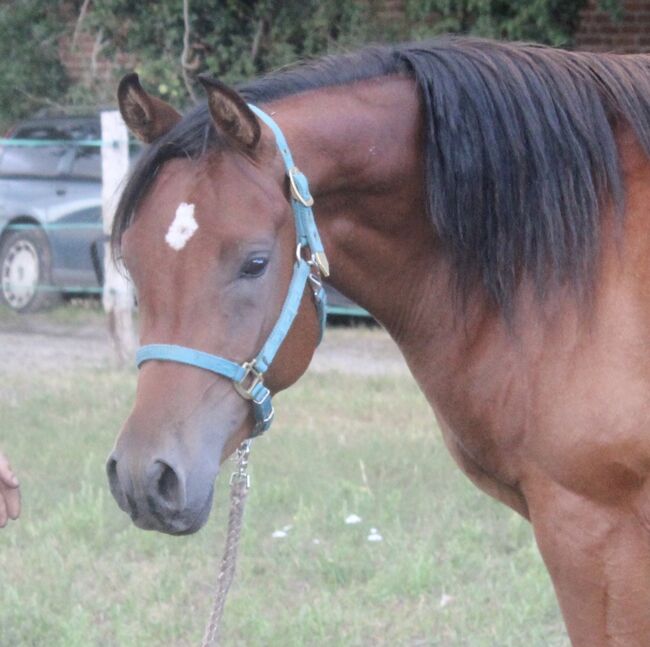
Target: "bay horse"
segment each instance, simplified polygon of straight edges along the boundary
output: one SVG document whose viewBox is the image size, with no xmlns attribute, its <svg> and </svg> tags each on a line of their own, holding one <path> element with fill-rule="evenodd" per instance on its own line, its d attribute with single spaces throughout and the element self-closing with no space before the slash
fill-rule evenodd
<svg viewBox="0 0 650 647">
<path fill-rule="evenodd" d="M 650 57 L 558 51 L 540 46 L 443 37 L 431 42 L 371 48 L 286 69 L 234 89 L 205 76 L 206 102 L 184 116 L 143 89 L 134 73 L 124 78 L 117 93 L 122 114 L 132 132 L 148 144 L 122 194 L 112 233 L 114 253 L 125 262 L 139 293 L 141 343 L 174 345 L 241 362 L 255 356 L 279 317 L 297 259 L 292 204 L 297 199 L 276 136 L 262 112 L 282 131 L 315 199 L 316 223 L 329 259 L 331 284 L 375 316 L 395 340 L 436 415 L 448 449 L 462 470 L 478 487 L 529 519 L 554 585 L 573 647 L 648 647 L 650 632 Z M 258 427 L 250 405 L 223 375 L 155 356 L 142 364 L 134 406 L 106 466 L 113 495 L 138 526 L 174 534 L 193 533 L 207 520 L 218 464 Z M 320 333 L 311 289 L 303 287 L 296 316 L 263 382 L 272 394 L 291 385 L 306 371 Z M 261 384 L 262 375 L 246 375 Z"/>
</svg>

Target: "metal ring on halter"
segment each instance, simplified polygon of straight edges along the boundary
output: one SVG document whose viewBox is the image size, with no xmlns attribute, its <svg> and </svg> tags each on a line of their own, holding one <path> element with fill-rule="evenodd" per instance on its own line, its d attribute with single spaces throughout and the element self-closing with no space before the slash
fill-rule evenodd
<svg viewBox="0 0 650 647">
<path fill-rule="evenodd" d="M 325 276 L 329 276 L 329 267 L 324 253 L 312 252 L 308 245 L 299 242 L 296 247 L 296 252 L 295 256 L 297 261 L 304 260 L 309 266 L 318 268 Z M 302 249 L 309 249 L 309 257 L 305 258 L 302 253 Z"/>
<path fill-rule="evenodd" d="M 295 255 L 298 262 L 302 261 L 306 262 L 309 266 L 313 267 L 316 266 L 316 260 L 314 255 L 309 249 L 310 253 L 309 258 L 305 258 L 301 252 L 307 247 L 302 243 L 298 243 L 296 247 L 296 251 Z"/>
<path fill-rule="evenodd" d="M 314 199 L 310 194 L 308 198 L 303 197 L 298 188 L 293 174 L 301 173 L 297 166 L 293 166 L 288 172 L 289 179 L 292 196 L 299 202 L 304 206 L 310 208 L 314 203 Z"/>
<path fill-rule="evenodd" d="M 272 406 L 271 411 L 268 416 L 263 419 L 262 423 L 265 424 L 269 422 L 273 419 L 275 412 L 273 407 Z"/>
</svg>

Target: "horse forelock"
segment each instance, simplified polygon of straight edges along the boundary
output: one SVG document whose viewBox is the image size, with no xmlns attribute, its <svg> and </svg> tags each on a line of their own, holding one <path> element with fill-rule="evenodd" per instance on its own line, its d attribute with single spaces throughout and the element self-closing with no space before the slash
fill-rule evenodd
<svg viewBox="0 0 650 647">
<path fill-rule="evenodd" d="M 430 219 L 451 259 L 460 295 L 467 295 L 477 283 L 482 285 L 495 303 L 507 313 L 512 307 L 514 295 L 523 278 L 529 278 L 540 295 L 567 282 L 585 294 L 589 291 L 599 247 L 602 212 L 611 205 L 617 214 L 623 214 L 624 188 L 615 133 L 618 122 L 629 123 L 646 153 L 650 153 L 650 58 L 566 52 L 534 45 L 501 43 L 467 38 L 442 38 L 430 42 L 368 48 L 353 54 L 326 58 L 263 77 L 238 88 L 248 101 L 262 103 L 303 92 L 391 74 L 411 75 L 420 89 L 426 133 L 422 151 L 426 159 L 427 207 Z M 115 219 L 112 239 L 115 251 L 141 197 L 148 191 L 160 166 L 173 157 L 200 158 L 207 150 L 228 145 L 213 129 L 206 105 L 195 107 L 169 132 L 145 151 L 124 191 Z"/>
</svg>

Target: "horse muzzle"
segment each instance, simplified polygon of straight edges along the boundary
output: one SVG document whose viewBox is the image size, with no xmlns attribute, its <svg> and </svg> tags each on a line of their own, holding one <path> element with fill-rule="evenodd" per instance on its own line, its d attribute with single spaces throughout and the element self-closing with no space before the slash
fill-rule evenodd
<svg viewBox="0 0 650 647">
<path fill-rule="evenodd" d="M 141 478 L 135 470 L 129 469 L 128 460 L 115 452 L 108 459 L 106 467 L 110 489 L 120 508 L 130 516 L 134 524 L 140 528 L 158 531 L 176 535 L 193 533 L 200 529 L 206 522 L 211 508 L 213 489 L 212 484 L 203 489 L 203 496 L 188 497 L 188 480 L 184 472 L 167 460 L 157 458 L 141 472 Z"/>
<path fill-rule="evenodd" d="M 160 435 L 167 440 L 153 448 L 132 433 L 127 422 L 127 426 L 119 438 L 115 448 L 107 460 L 106 468 L 110 489 L 120 508 L 130 516 L 134 524 L 140 528 L 178 535 L 196 532 L 205 524 L 211 508 L 214 484 L 219 468 L 221 447 L 215 448 L 216 443 L 211 443 L 211 452 L 204 451 L 198 446 L 192 451 L 170 430 Z"/>
</svg>

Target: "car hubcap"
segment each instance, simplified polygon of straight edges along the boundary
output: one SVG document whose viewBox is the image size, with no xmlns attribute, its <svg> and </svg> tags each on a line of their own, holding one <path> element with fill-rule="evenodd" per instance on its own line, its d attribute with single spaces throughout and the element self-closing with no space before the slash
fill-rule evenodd
<svg viewBox="0 0 650 647">
<path fill-rule="evenodd" d="M 2 285 L 3 295 L 7 302 L 12 308 L 19 309 L 28 304 L 33 297 L 38 286 L 39 270 L 39 260 L 36 248 L 29 240 L 17 240 L 9 249 L 2 266 Z"/>
</svg>

